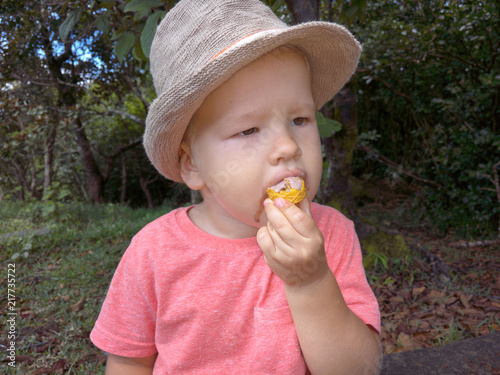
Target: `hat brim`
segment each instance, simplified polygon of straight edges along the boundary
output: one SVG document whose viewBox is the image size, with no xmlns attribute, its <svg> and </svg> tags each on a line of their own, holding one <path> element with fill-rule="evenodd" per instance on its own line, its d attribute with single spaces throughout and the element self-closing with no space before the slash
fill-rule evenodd
<svg viewBox="0 0 500 375">
<path fill-rule="evenodd" d="M 243 67 L 265 54 L 282 45 L 291 45 L 300 49 L 308 59 L 311 75 L 313 97 L 318 109 L 334 96 L 348 81 L 356 68 L 361 51 L 361 46 L 347 29 L 337 24 L 324 22 L 309 22 L 294 26 L 268 31 L 230 48 L 209 62 L 202 69 L 193 72 L 177 85 L 169 89 L 153 101 L 148 112 L 144 137 L 144 146 L 149 157 L 153 164 L 163 176 L 177 182 L 182 182 L 179 162 L 179 148 L 186 129 L 195 112 L 210 93 Z"/>
</svg>

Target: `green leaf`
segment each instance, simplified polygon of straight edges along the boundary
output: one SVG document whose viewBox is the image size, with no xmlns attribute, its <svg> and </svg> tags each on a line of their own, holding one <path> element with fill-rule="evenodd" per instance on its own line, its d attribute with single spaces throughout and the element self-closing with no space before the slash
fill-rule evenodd
<svg viewBox="0 0 500 375">
<path fill-rule="evenodd" d="M 134 17 L 133 15 L 133 20 L 136 21 L 142 20 L 142 19 L 146 17 L 150 14 L 151 10 L 150 8 L 145 8 L 145 9 L 135 12 Z"/>
<path fill-rule="evenodd" d="M 114 48 L 114 52 L 120 62 L 122 61 L 124 56 L 128 53 L 133 46 L 135 42 L 135 35 L 130 32 L 126 32 L 121 34 L 119 38 L 118 38 Z"/>
<path fill-rule="evenodd" d="M 139 61 L 148 61 L 148 60 L 144 53 L 140 42 L 137 42 L 132 50 L 132 53 L 135 59 Z"/>
<path fill-rule="evenodd" d="M 101 8 L 105 8 L 109 10 L 110 9 L 116 5 L 116 1 L 107 1 L 99 4 L 100 9 Z"/>
<path fill-rule="evenodd" d="M 149 59 L 150 50 L 153 39 L 158 25 L 158 21 L 162 16 L 165 12 L 155 12 L 149 16 L 143 29 L 141 35 L 141 46 L 145 56 Z"/>
<path fill-rule="evenodd" d="M 132 0 L 125 6 L 124 11 L 127 12 L 133 12 L 140 11 L 146 9 L 150 9 L 154 7 L 164 6 L 165 2 L 164 0 Z"/>
<path fill-rule="evenodd" d="M 352 6 L 345 10 L 345 15 L 346 13 L 347 18 L 351 18 L 357 13 L 359 8 L 356 6 Z"/>
<path fill-rule="evenodd" d="M 120 27 L 119 29 L 115 31 L 111 37 L 111 40 L 115 40 L 119 38 L 122 34 L 124 30 L 124 27 Z"/>
<path fill-rule="evenodd" d="M 340 131 L 342 128 L 342 124 L 336 120 L 325 118 L 322 113 L 318 112 L 317 111 L 316 118 L 319 131 L 320 137 L 325 138 L 330 137 L 336 132 Z"/>
<path fill-rule="evenodd" d="M 282 0 L 277 0 L 272 3 L 274 4 L 269 4 L 271 8 L 274 13 L 278 13 L 276 12 L 284 5 L 284 1 Z"/>
<path fill-rule="evenodd" d="M 77 9 L 72 10 L 62 24 L 60 25 L 59 30 L 60 37 L 63 42 L 65 41 L 68 35 L 80 18 L 82 14 L 82 12 L 81 8 L 77 8 Z"/>
<path fill-rule="evenodd" d="M 95 20 L 95 24 L 97 28 L 101 31 L 106 34 L 109 32 L 110 28 L 110 24 L 108 18 L 103 14 L 102 14 Z"/>
<path fill-rule="evenodd" d="M 366 8 L 367 4 L 367 0 L 353 0 L 352 3 L 353 6 L 359 8 L 357 9 L 361 9 Z"/>
</svg>

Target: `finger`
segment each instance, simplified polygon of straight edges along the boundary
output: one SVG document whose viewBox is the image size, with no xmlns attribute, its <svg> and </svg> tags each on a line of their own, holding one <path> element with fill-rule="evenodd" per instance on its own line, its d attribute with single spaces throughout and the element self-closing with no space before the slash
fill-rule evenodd
<svg viewBox="0 0 500 375">
<path fill-rule="evenodd" d="M 265 202 L 265 210 L 268 221 L 268 225 L 269 231 L 272 236 L 274 241 L 285 242 L 283 243 L 291 244 L 294 239 L 297 240 L 297 232 L 291 223 L 290 223 L 282 210 L 286 210 L 285 211 L 293 206 L 290 202 L 287 202 L 280 198 L 279 197 L 276 201 L 280 200 L 284 202 L 280 208 L 277 207 L 273 201 L 269 200 L 269 202 Z M 280 205 L 280 202 L 277 203 Z"/>
<path fill-rule="evenodd" d="M 308 198 L 307 197 L 301 201 L 298 204 L 297 202 L 297 207 L 298 207 L 308 214 L 308 215 L 312 217 L 310 203 Z"/>
<path fill-rule="evenodd" d="M 257 241 L 263 252 L 266 258 L 269 257 L 274 257 L 276 253 L 276 245 L 273 238 L 275 236 L 271 234 L 272 229 L 266 226 L 261 227 L 257 233 Z"/>
<path fill-rule="evenodd" d="M 283 259 L 283 252 L 279 251 L 274 241 L 273 236 L 278 234 L 273 234 L 268 227 L 264 226 L 265 227 L 261 227 L 257 233 L 257 241 L 262 250 L 264 255 L 264 259 L 266 263 L 275 273 L 280 274 L 281 272 L 280 270 L 286 268 L 282 265 Z"/>
<path fill-rule="evenodd" d="M 308 238 L 316 233 L 318 229 L 314 221 L 311 216 L 310 205 L 309 201 L 306 199 L 298 203 L 303 205 L 300 207 L 280 198 L 277 198 L 274 202 L 274 206 L 279 209 L 282 214 L 286 217 L 288 224 L 292 226 L 293 230 L 289 230 L 285 231 L 281 229 L 282 224 L 285 229 L 284 221 L 273 222 L 278 215 L 273 215 L 271 222 L 285 242 L 291 244 L 291 242 L 296 237 L 297 233 L 304 237 Z"/>
<path fill-rule="evenodd" d="M 275 250 L 274 255 L 277 257 L 281 255 L 289 256 L 289 253 L 292 248 L 282 237 L 282 236 L 273 226 L 269 220 L 267 226 L 268 232 L 274 245 Z M 290 224 L 289 226 L 293 231 L 294 229 Z M 295 231 L 295 237 L 297 234 Z"/>
</svg>

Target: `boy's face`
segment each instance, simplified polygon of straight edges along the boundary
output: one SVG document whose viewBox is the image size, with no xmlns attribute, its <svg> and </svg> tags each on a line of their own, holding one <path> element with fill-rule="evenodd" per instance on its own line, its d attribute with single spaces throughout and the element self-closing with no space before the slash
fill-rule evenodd
<svg viewBox="0 0 500 375">
<path fill-rule="evenodd" d="M 263 209 L 263 202 L 267 196 L 265 189 L 280 182 L 284 177 L 299 176 L 305 180 L 309 200 L 313 199 L 319 186 L 322 170 L 322 156 L 320 140 L 316 122 L 316 108 L 312 97 L 309 71 L 304 57 L 297 52 L 287 51 L 266 55 L 240 70 L 207 97 L 191 122 L 188 133 L 189 144 L 183 144 L 184 153 L 180 160 L 183 179 L 190 188 L 201 190 L 205 202 L 193 209 L 194 222 L 203 229 L 221 237 L 242 238 L 255 235 L 258 229 L 267 222 Z"/>
</svg>

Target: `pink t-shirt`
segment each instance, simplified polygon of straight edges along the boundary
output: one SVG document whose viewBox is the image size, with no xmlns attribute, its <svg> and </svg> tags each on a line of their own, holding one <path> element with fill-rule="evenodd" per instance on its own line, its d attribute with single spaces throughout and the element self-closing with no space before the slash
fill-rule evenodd
<svg viewBox="0 0 500 375">
<path fill-rule="evenodd" d="M 93 343 L 104 351 L 125 357 L 143 357 L 158 353 L 153 374 L 305 374 L 307 370 L 300 348 L 284 291 L 283 282 L 268 267 L 255 237 L 240 239 L 225 239 L 208 234 L 193 224 L 187 215 L 188 207 L 177 209 L 159 218 L 146 226 L 135 236 L 117 268 L 98 319 L 90 336 Z M 367 282 L 362 264 L 360 247 L 352 222 L 332 208 L 313 203 L 311 207 L 313 218 L 324 235 L 328 263 L 335 276 L 347 305 L 357 316 L 380 332 L 380 315 L 377 301 Z"/>
</svg>

